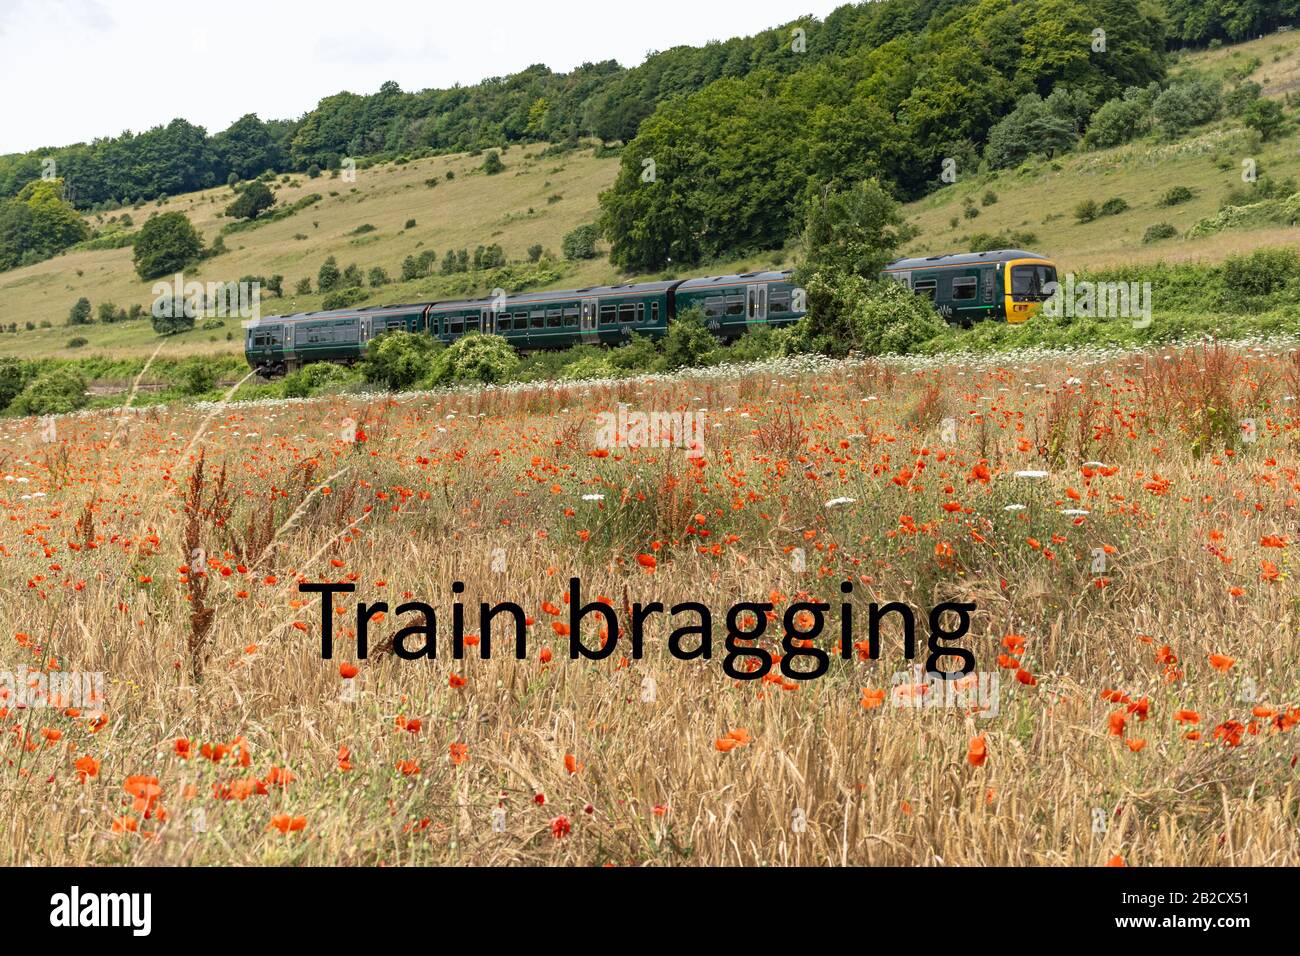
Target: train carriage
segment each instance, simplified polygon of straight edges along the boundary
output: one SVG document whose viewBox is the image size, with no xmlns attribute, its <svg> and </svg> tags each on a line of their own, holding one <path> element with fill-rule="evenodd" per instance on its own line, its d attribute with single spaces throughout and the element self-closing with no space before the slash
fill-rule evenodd
<svg viewBox="0 0 1300 956">
<path fill-rule="evenodd" d="M 997 319 L 1014 324 L 1023 323 L 1039 310 L 1047 295 L 1044 289 L 1056 280 L 1056 268 L 1051 260 L 1039 254 L 1020 250 L 1011 249 L 984 252 L 900 259 L 885 267 L 883 275 L 901 283 L 917 294 L 927 297 L 941 315 L 950 322 L 967 327 L 978 321 Z"/>
<path fill-rule="evenodd" d="M 683 280 L 670 280 L 460 300 L 342 310 L 271 317 L 248 325 L 245 351 L 250 365 L 268 375 L 291 372 L 313 361 L 352 363 L 362 358 L 369 343 L 388 331 L 424 332 L 449 345 L 465 335 L 477 332 L 500 335 L 521 352 L 567 348 L 582 343 L 615 346 L 626 344 L 635 333 L 658 339 L 666 333 L 670 322 L 682 311 L 698 306 L 715 336 L 731 341 L 752 328 L 793 323 L 803 315 L 803 293 L 792 284 L 790 272 L 756 272 L 739 275 Z"/>
</svg>

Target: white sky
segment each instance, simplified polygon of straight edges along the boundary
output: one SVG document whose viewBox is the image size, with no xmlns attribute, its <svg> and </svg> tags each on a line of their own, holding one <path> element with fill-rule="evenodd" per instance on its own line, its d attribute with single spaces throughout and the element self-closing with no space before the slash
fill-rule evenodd
<svg viewBox="0 0 1300 956">
<path fill-rule="evenodd" d="M 381 0 L 0 0 L 0 154 L 74 143 L 151 128 L 181 116 L 215 133 L 249 111 L 265 119 L 297 118 L 325 96 L 344 90 L 372 94 L 385 80 L 394 80 L 406 91 L 473 83 L 540 62 L 561 73 L 587 61 L 615 59 L 625 66 L 640 64 L 648 51 L 751 34 L 807 14 L 823 17 L 846 0 Z"/>
</svg>

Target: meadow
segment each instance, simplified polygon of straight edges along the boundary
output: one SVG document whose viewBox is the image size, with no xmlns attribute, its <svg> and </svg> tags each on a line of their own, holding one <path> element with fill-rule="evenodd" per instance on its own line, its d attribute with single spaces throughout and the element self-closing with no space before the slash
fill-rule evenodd
<svg viewBox="0 0 1300 956">
<path fill-rule="evenodd" d="M 607 381 L 118 409 L 0 423 L 1 670 L 15 676 L 0 707 L 0 864 L 509 864 L 1294 865 L 1300 862 L 1297 725 L 1300 721 L 1300 592 L 1295 585 L 1300 498 L 1300 354 L 1292 343 L 838 362 L 812 358 Z M 667 653 L 664 615 L 649 621 L 644 659 L 569 660 L 567 588 L 571 575 L 627 620 L 635 602 L 770 603 L 759 647 L 781 656 L 780 620 L 795 601 L 842 602 L 841 581 L 854 582 L 853 604 L 973 602 L 969 635 L 980 687 L 996 687 L 995 708 L 932 698 L 890 627 L 874 662 L 858 644 L 841 661 L 837 611 L 813 642 L 833 655 L 827 675 L 805 682 L 774 670 L 756 681 L 725 676 L 721 656 L 682 662 Z M 528 655 L 519 661 L 499 633 L 488 661 L 474 633 L 457 661 L 447 647 L 452 581 L 464 581 L 463 605 L 514 600 L 528 613 Z M 633 412 L 691 413 L 706 425 L 700 441 L 600 441 L 601 422 L 624 405 Z M 402 661 L 392 651 L 398 603 L 430 599 L 441 623 L 436 660 Z M 321 660 L 321 603 L 300 582 L 348 582 L 357 590 L 333 599 L 335 657 Z M 355 601 L 394 606 L 371 621 L 368 659 L 355 657 Z M 53 675 L 102 675 L 103 699 L 85 697 Z M 580 635 L 589 648 L 615 637 L 592 625 Z"/>
</svg>

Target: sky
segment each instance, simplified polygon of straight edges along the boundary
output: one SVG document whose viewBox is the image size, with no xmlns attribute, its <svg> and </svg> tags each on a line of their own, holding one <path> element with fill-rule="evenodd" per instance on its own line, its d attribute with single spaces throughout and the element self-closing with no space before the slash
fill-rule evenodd
<svg viewBox="0 0 1300 956">
<path fill-rule="evenodd" d="M 265 119 L 298 118 L 324 97 L 340 91 L 371 94 L 389 79 L 406 91 L 473 84 L 486 77 L 508 74 L 540 62 L 561 73 L 587 61 L 615 59 L 627 67 L 641 63 L 649 51 L 749 35 L 807 14 L 823 17 L 846 0 L 454 0 L 223 0 L 0 0 L 0 155 L 145 130 L 181 116 L 215 134 L 249 111 Z"/>
</svg>

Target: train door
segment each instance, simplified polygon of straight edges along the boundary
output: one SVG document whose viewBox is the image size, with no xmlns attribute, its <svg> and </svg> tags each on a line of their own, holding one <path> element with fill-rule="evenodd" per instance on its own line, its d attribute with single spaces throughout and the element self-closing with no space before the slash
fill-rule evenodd
<svg viewBox="0 0 1300 956">
<path fill-rule="evenodd" d="M 490 309 L 481 309 L 481 328 L 484 333 L 489 334 L 495 334 L 496 328 L 495 313 Z"/>
<path fill-rule="evenodd" d="M 752 327 L 766 324 L 768 315 L 768 283 L 755 283 L 748 286 L 747 310 L 747 325 Z"/>
<path fill-rule="evenodd" d="M 581 305 L 580 326 L 580 340 L 585 343 L 595 344 L 599 342 L 598 325 L 598 298 L 584 298 Z"/>
</svg>

